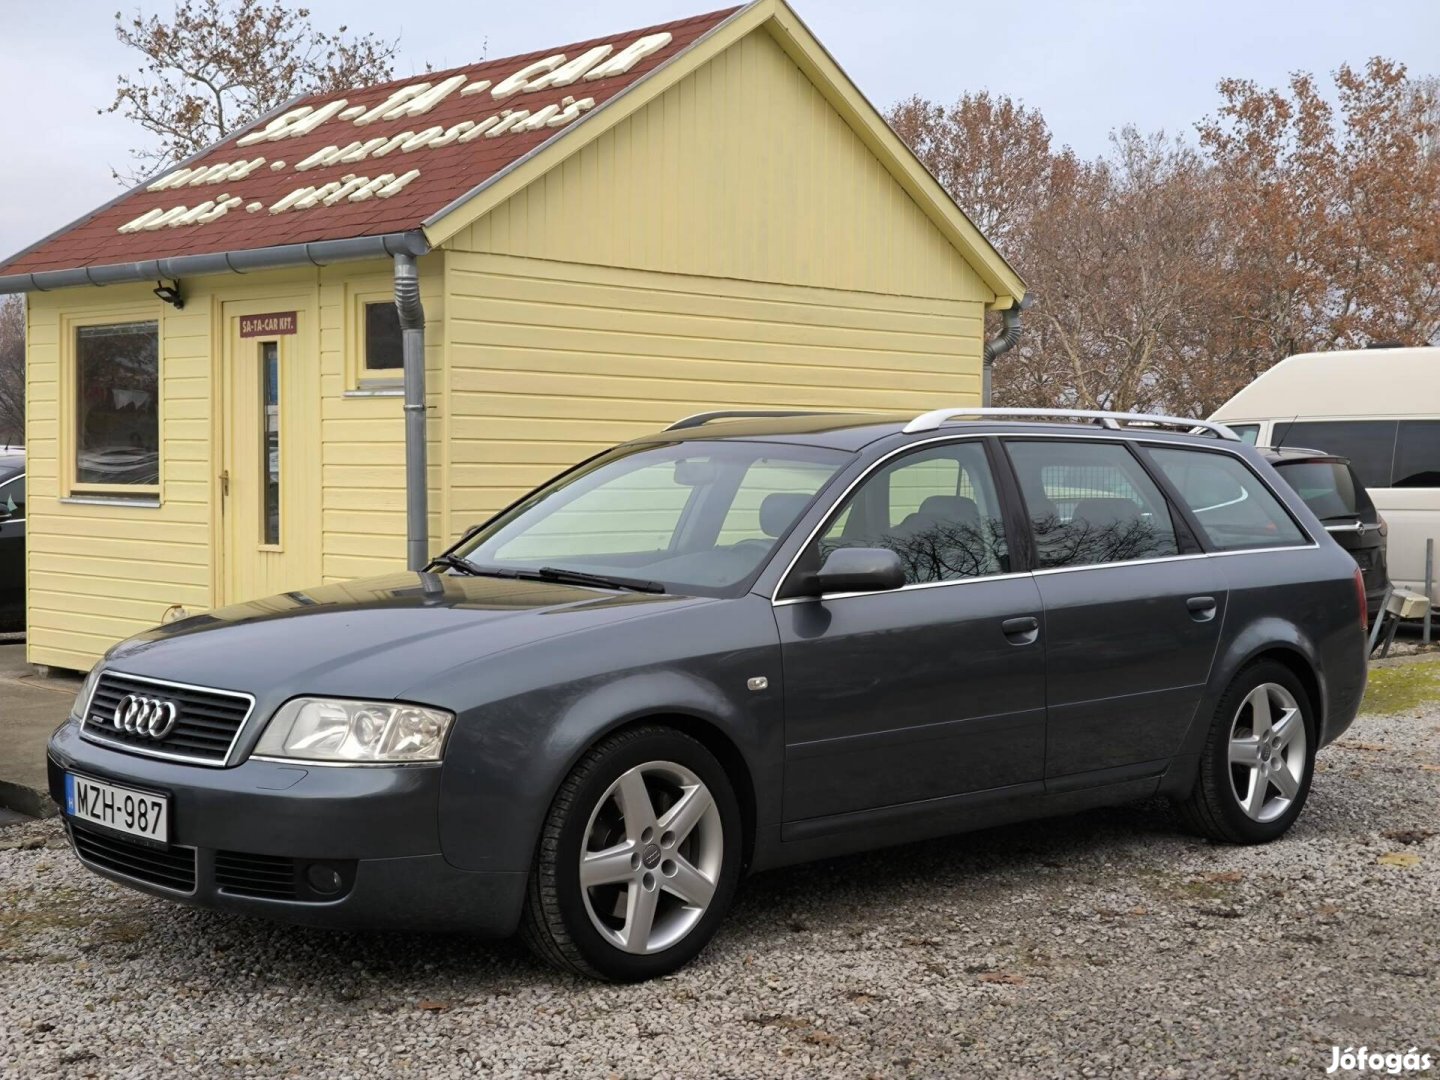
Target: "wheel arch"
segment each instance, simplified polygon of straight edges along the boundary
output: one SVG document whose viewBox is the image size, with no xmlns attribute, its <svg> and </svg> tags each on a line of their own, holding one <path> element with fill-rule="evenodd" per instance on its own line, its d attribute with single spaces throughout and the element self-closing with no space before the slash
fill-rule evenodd
<svg viewBox="0 0 1440 1080">
<path fill-rule="evenodd" d="M 1252 664 L 1269 659 L 1280 663 L 1295 674 L 1305 690 L 1315 714 L 1318 745 L 1324 745 L 1328 698 L 1316 651 L 1308 640 L 1293 624 L 1277 619 L 1264 619 L 1253 624 L 1233 639 L 1215 659 L 1205 691 L 1175 758 L 1187 760 L 1199 754 L 1203 746 L 1218 703 L 1241 672 Z"/>
<path fill-rule="evenodd" d="M 738 744 L 714 719 L 697 713 L 665 708 L 658 708 L 617 719 L 601 731 L 596 732 L 591 740 L 577 752 L 567 764 L 551 795 L 552 801 L 559 786 L 585 755 L 603 740 L 620 732 L 648 726 L 668 727 L 696 739 L 718 760 L 733 785 L 742 820 L 742 871 L 749 866 L 754 853 L 757 815 L 755 780 L 748 760 Z"/>
<path fill-rule="evenodd" d="M 1251 656 L 1237 672 L 1263 661 L 1274 661 L 1288 669 L 1300 682 L 1315 713 L 1316 733 L 1317 740 L 1322 737 L 1325 722 L 1323 688 L 1317 672 L 1310 659 L 1297 649 L 1283 645 L 1275 645 Z"/>
</svg>

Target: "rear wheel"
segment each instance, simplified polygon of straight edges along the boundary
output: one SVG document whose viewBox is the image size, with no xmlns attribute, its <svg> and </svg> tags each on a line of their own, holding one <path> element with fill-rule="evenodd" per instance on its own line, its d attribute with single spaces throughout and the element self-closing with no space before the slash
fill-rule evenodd
<svg viewBox="0 0 1440 1080">
<path fill-rule="evenodd" d="M 1268 842 L 1284 834 L 1301 812 L 1310 787 L 1316 746 L 1314 717 L 1308 695 L 1291 670 L 1274 661 L 1260 661 L 1241 672 L 1221 699 L 1201 758 L 1198 777 L 1190 796 L 1179 806 L 1183 817 L 1192 830 L 1217 841 L 1248 844 Z"/>
<path fill-rule="evenodd" d="M 741 823 L 733 788 L 719 763 L 701 743 L 677 731 L 657 726 L 629 730 L 607 738 L 585 756 L 563 783 L 545 823 L 531 878 L 523 931 L 532 948 L 548 962 L 571 971 L 617 981 L 635 981 L 675 971 L 695 956 L 711 938 L 731 899 L 739 875 Z"/>
</svg>

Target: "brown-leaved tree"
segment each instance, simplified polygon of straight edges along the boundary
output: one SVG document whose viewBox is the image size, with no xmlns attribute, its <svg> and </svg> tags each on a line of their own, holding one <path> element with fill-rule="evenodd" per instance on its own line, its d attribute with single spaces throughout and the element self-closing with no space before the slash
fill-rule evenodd
<svg viewBox="0 0 1440 1080">
<path fill-rule="evenodd" d="M 121 182 L 134 183 L 201 150 L 298 95 L 337 90 L 389 80 L 399 43 L 368 35 L 351 35 L 343 25 L 332 34 L 311 26 L 309 9 L 291 7 L 277 0 L 180 0 L 170 17 L 115 14 L 115 34 L 120 41 L 140 54 L 140 67 L 134 74 L 119 76 L 114 101 L 101 112 L 118 113 L 141 126 L 154 140 L 132 151 L 132 166 L 111 171 Z"/>
<path fill-rule="evenodd" d="M 1343 67 L 1334 75 L 1334 108 L 1314 77 L 1298 72 L 1283 91 L 1236 80 L 1221 81 L 1218 113 L 1198 124 L 1199 146 L 1121 128 L 1107 156 L 1082 162 L 1068 148 L 1055 151 L 1042 115 L 1010 99 L 975 93 L 946 108 L 915 97 L 899 103 L 888 116 L 897 132 L 1025 277 L 1036 300 L 1018 348 L 997 361 L 994 381 L 996 404 L 1159 410 L 1205 416 L 1264 369 L 1294 352 L 1359 346 L 1380 340 L 1440 344 L 1440 80 L 1410 78 L 1402 66 L 1377 57 L 1362 70 Z"/>
</svg>

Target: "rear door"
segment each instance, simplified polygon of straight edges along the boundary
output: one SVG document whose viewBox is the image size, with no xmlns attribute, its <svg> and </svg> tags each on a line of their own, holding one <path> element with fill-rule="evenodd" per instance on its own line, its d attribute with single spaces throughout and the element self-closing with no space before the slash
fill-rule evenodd
<svg viewBox="0 0 1440 1080">
<path fill-rule="evenodd" d="M 1064 786 L 1065 778 L 1120 779 L 1161 769 L 1178 747 L 1199 703 L 1215 653 L 1226 602 L 1222 580 L 1127 442 L 1095 439 L 1017 438 L 1004 441 L 1025 503 L 1035 550 L 1035 579 L 1045 614 L 1048 722 L 1045 773 L 1049 786 Z"/>
</svg>

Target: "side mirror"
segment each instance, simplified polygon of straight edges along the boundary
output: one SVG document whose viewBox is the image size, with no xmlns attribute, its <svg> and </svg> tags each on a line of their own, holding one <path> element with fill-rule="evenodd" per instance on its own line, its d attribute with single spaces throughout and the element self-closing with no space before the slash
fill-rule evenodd
<svg viewBox="0 0 1440 1080">
<path fill-rule="evenodd" d="M 903 563 L 895 552 L 884 548 L 840 548 L 831 553 L 810 583 L 814 594 L 849 592 L 866 592 L 896 589 L 906 584 Z"/>
</svg>

